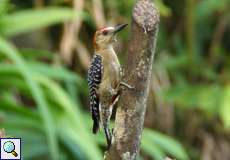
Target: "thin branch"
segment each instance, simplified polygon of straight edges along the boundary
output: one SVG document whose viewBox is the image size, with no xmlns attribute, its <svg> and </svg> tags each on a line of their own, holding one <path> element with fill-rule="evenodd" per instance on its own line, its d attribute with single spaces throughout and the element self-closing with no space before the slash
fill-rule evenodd
<svg viewBox="0 0 230 160">
<path fill-rule="evenodd" d="M 82 67 L 83 67 L 84 70 L 87 70 L 89 65 L 90 65 L 90 55 L 86 47 L 80 40 L 76 40 L 75 46 L 77 47 L 75 48 L 78 54 L 78 57 Z"/>
<path fill-rule="evenodd" d="M 94 18 L 97 28 L 100 28 L 105 26 L 106 22 L 104 12 L 103 5 L 101 0 L 94 0 L 92 1 L 93 3 L 93 14 Z"/>
<path fill-rule="evenodd" d="M 87 70 L 90 62 L 90 55 L 87 49 L 83 43 L 81 43 L 79 38 L 78 37 L 79 32 L 82 24 L 82 18 L 80 17 L 77 18 L 79 19 L 76 19 L 70 22 L 65 23 L 64 27 L 63 36 L 60 45 L 60 53 L 63 59 L 66 64 L 70 64 L 73 56 L 72 55 L 75 50 L 77 51 L 77 53 L 81 66 L 86 70 Z M 76 12 L 82 12 L 84 7 L 84 0 L 74 0 L 73 3 L 73 7 Z"/>
<path fill-rule="evenodd" d="M 186 16 L 185 21 L 184 25 L 185 24 L 186 39 L 186 43 L 188 50 L 188 55 L 189 53 L 188 57 L 192 60 L 193 57 L 195 53 L 195 52 L 194 48 L 195 50 L 194 44 L 196 43 L 194 43 L 196 38 L 195 31 L 195 25 L 194 14 L 195 0 L 186 0 L 185 3 L 185 14 Z"/>
<path fill-rule="evenodd" d="M 105 159 L 110 160 L 134 160 L 139 152 L 141 137 L 143 126 L 144 118 L 146 107 L 146 102 L 149 90 L 152 69 L 152 65 L 155 51 L 155 47 L 157 36 L 158 27 L 159 19 L 159 13 L 155 6 L 152 2 L 152 0 L 138 0 L 134 7 L 132 14 L 132 26 L 130 42 L 129 44 L 127 58 L 128 56 L 125 66 L 125 73 L 123 81 L 136 88 L 132 90 L 124 90 L 118 103 L 118 107 L 116 115 L 114 132 L 112 145 L 109 151 L 105 153 Z"/>
<path fill-rule="evenodd" d="M 214 31 L 212 39 L 210 44 L 209 53 L 210 58 L 211 62 L 215 62 L 216 58 L 215 55 L 215 51 L 216 47 L 219 47 L 221 43 L 221 41 L 224 35 L 224 33 L 228 25 L 230 17 L 227 13 L 226 15 L 222 15 Z"/>
</svg>

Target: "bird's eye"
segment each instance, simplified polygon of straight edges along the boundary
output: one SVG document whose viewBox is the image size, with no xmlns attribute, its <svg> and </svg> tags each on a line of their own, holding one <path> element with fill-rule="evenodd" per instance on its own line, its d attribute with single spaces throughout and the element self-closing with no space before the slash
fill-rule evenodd
<svg viewBox="0 0 230 160">
<path fill-rule="evenodd" d="M 107 35 L 108 33 L 107 29 L 106 31 L 105 29 L 102 33 L 103 35 Z"/>
</svg>

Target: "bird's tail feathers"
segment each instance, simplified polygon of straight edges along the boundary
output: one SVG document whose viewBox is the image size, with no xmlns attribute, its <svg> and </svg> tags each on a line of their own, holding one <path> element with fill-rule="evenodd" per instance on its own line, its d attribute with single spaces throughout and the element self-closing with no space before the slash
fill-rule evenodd
<svg viewBox="0 0 230 160">
<path fill-rule="evenodd" d="M 98 120 L 94 120 L 93 125 L 93 133 L 96 134 L 98 133 L 100 126 L 99 121 Z"/>
</svg>

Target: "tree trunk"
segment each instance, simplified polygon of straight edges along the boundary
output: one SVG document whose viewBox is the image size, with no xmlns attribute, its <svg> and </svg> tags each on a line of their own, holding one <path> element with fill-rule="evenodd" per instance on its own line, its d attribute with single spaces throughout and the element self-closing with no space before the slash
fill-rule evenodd
<svg viewBox="0 0 230 160">
<path fill-rule="evenodd" d="M 146 108 L 146 100 L 148 95 L 149 89 L 150 77 L 151 79 L 152 65 L 154 56 L 159 20 L 159 15 L 158 11 L 155 6 L 152 2 L 152 0 L 138 0 L 135 5 L 132 14 L 132 25 L 131 36 L 127 56 L 127 60 L 125 66 L 125 72 L 124 76 L 123 81 L 133 87 L 135 89 L 127 89 L 123 91 L 120 98 L 118 103 L 118 107 L 116 115 L 112 146 L 111 146 L 110 150 L 105 153 L 105 159 L 110 160 L 131 160 L 135 159 L 139 151 L 144 119 Z"/>
</svg>

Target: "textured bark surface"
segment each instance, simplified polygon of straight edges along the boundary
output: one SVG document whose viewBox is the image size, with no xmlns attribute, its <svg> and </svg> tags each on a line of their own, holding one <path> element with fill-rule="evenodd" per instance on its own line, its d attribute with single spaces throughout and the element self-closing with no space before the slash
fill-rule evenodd
<svg viewBox="0 0 230 160">
<path fill-rule="evenodd" d="M 157 37 L 157 33 L 159 21 L 159 15 L 158 11 L 155 6 L 152 2 L 152 0 L 138 0 L 135 5 L 133 9 L 132 16 L 132 27 L 126 62 L 124 70 L 125 72 L 124 76 L 123 81 L 136 88 L 132 90 L 127 90 L 123 91 L 118 103 L 118 107 L 116 115 L 113 141 L 110 150 L 105 153 L 105 159 L 110 160 L 131 160 L 135 159 L 139 151 L 142 132 L 145 112 L 146 108 L 146 102 L 148 94 L 149 88 L 149 84 L 151 76 L 153 59 L 154 58 L 155 46 Z"/>
</svg>

